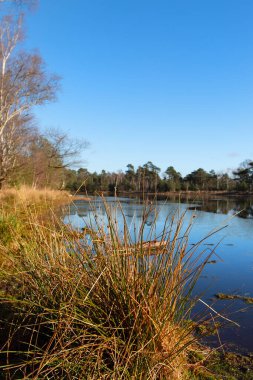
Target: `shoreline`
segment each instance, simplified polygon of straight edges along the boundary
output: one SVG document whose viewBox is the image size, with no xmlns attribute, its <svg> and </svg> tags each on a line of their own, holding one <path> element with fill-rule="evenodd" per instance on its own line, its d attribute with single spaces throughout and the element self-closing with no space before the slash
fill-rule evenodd
<svg viewBox="0 0 253 380">
<path fill-rule="evenodd" d="M 119 192 L 118 194 L 138 195 L 153 196 L 165 196 L 191 197 L 189 196 L 196 197 L 210 197 L 214 196 L 229 197 L 253 197 L 253 192 L 243 192 L 221 191 L 180 191 L 160 192 L 154 193 L 132 192 L 126 192 L 122 191 L 124 192 Z"/>
<path fill-rule="evenodd" d="M 189 199 L 194 200 L 199 198 L 204 199 L 204 198 L 209 199 L 213 197 L 221 197 L 221 199 L 226 198 L 253 198 L 253 192 L 245 192 L 211 191 L 184 191 L 156 192 L 158 193 L 149 192 L 125 191 L 120 191 L 116 193 L 117 197 L 126 197 L 133 197 L 133 196 L 142 198 L 147 197 L 176 197 L 179 199 Z M 115 196 L 114 192 L 105 191 L 103 192 L 88 194 L 88 195 L 81 192 L 74 194 L 75 195 L 70 195 L 72 200 L 84 200 L 91 201 L 93 196 Z"/>
</svg>

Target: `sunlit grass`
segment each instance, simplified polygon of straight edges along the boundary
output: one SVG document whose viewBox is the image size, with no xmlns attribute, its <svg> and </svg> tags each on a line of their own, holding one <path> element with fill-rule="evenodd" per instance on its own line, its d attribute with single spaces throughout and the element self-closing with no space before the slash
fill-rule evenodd
<svg viewBox="0 0 253 380">
<path fill-rule="evenodd" d="M 42 221 L 28 210 L 24 221 L 27 234 L 17 228 L 13 239 L 16 243 L 7 248 L 3 241 L 0 247 L 1 259 L 1 297 L 3 325 L 8 334 L 2 344 L 2 362 L 5 372 L 14 378 L 49 379 L 185 379 L 189 377 L 189 354 L 196 348 L 195 325 L 189 322 L 193 305 L 192 290 L 210 254 L 202 251 L 199 244 L 189 247 L 188 242 L 193 220 L 186 225 L 185 215 L 178 212 L 169 216 L 164 222 L 164 227 L 155 242 L 156 218 L 149 227 L 151 242 L 147 242 L 145 236 L 146 221 L 154 210 L 152 205 L 144 207 L 142 221 L 136 230 L 133 238 L 121 207 L 117 205 L 117 213 L 105 203 L 106 223 L 100 223 L 95 214 L 92 225 L 88 225 L 79 233 L 64 224 L 51 212 L 50 220 Z M 121 229 L 117 222 L 118 214 L 124 221 Z"/>
<path fill-rule="evenodd" d="M 7 206 L 9 205 L 17 207 L 21 205 L 25 205 L 34 203 L 38 204 L 41 202 L 47 202 L 52 201 L 50 202 L 65 201 L 69 198 L 68 192 L 64 191 L 54 190 L 46 188 L 42 189 L 38 189 L 26 186 L 22 186 L 18 188 L 10 188 L 4 189 L 0 191 L 0 204 Z"/>
</svg>

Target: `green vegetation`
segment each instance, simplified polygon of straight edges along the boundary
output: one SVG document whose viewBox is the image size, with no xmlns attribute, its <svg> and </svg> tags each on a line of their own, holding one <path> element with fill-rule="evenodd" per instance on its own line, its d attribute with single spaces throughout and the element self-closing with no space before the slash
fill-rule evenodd
<svg viewBox="0 0 253 380">
<path fill-rule="evenodd" d="M 192 358 L 192 362 L 194 367 L 194 361 L 197 365 L 197 371 L 193 371 L 191 375 L 191 380 L 251 380 L 253 377 L 253 361 L 252 355 L 243 355 L 232 353 L 221 353 L 217 351 L 213 351 L 207 358 L 197 352 L 193 353 Z M 200 363 L 202 363 L 202 367 L 201 369 Z"/>
</svg>

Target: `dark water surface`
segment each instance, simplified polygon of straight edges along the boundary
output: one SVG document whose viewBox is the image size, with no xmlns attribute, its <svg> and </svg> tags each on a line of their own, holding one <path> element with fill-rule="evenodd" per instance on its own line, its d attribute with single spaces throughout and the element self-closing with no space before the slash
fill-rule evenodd
<svg viewBox="0 0 253 380">
<path fill-rule="evenodd" d="M 221 292 L 227 294 L 234 294 L 253 297 L 253 200 L 227 199 L 220 199 L 188 201 L 181 199 L 179 204 L 175 199 L 161 199 L 154 202 L 159 213 L 155 211 L 150 214 L 146 224 L 145 236 L 149 240 L 150 225 L 156 217 L 156 232 L 157 236 L 162 231 L 166 217 L 176 211 L 180 213 L 186 211 L 185 224 L 195 215 L 193 230 L 191 231 L 189 244 L 195 244 L 210 233 L 210 231 L 227 226 L 208 238 L 203 244 L 203 248 L 211 250 L 219 243 L 211 260 L 216 260 L 214 264 L 207 264 L 197 285 L 195 291 L 199 294 L 204 292 L 201 298 L 218 311 L 240 324 L 240 328 L 230 326 L 219 331 L 221 342 L 233 350 L 237 350 L 242 352 L 253 351 L 253 305 L 247 304 L 239 300 L 215 300 L 214 295 Z M 92 208 L 96 210 L 97 217 L 102 223 L 106 222 L 105 210 L 100 198 L 94 198 L 91 203 L 80 200 L 75 200 L 64 220 L 80 230 L 87 223 L 94 222 L 94 212 Z M 133 234 L 134 226 L 140 225 L 143 211 L 143 202 L 137 199 L 123 198 L 116 198 L 120 202 L 130 228 Z M 216 337 L 210 337 L 207 342 L 212 345 L 220 345 Z M 124 224 L 121 216 L 117 213 L 119 228 Z M 111 197 L 106 198 L 110 205 L 115 204 L 115 199 Z M 206 307 L 199 302 L 198 309 L 203 309 Z"/>
</svg>

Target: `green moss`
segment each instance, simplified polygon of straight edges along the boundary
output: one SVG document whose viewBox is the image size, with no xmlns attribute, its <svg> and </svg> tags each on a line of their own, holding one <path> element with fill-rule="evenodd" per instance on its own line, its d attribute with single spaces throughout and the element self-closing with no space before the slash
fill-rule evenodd
<svg viewBox="0 0 253 380">
<path fill-rule="evenodd" d="M 253 380 L 253 361 L 251 355 L 243 355 L 232 353 L 227 353 L 213 352 L 208 360 L 202 361 L 201 365 L 195 367 L 195 371 L 190 374 L 189 379 L 194 380 Z M 191 355 L 190 361 L 194 364 L 198 363 L 198 359 L 197 356 Z"/>
<path fill-rule="evenodd" d="M 192 321 L 187 322 L 192 326 L 194 330 L 197 335 L 206 336 L 217 334 L 217 328 L 218 330 L 221 326 L 221 324 L 220 323 L 207 320 L 201 323 Z"/>
</svg>

